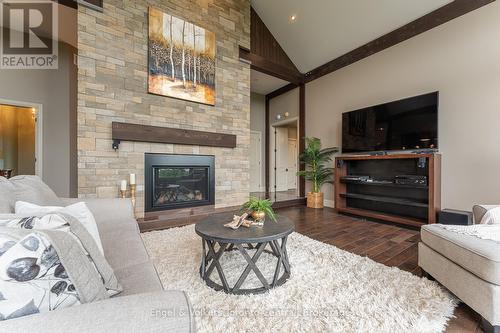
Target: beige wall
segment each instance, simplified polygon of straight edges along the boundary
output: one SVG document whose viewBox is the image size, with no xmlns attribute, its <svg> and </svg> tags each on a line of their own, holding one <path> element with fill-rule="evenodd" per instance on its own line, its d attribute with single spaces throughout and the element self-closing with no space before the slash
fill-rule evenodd
<svg viewBox="0 0 500 333">
<path fill-rule="evenodd" d="M 439 150 L 443 157 L 442 180 L 442 204 L 443 208 L 471 209 L 474 203 L 500 203 L 500 42 L 500 2 L 495 2 L 407 41 L 312 82 L 306 85 L 306 135 L 320 137 L 325 147 L 341 145 L 341 113 L 355 109 L 433 91 L 440 91 L 439 126 Z M 324 190 L 328 200 L 332 198 L 332 188 L 329 184 Z"/>
<path fill-rule="evenodd" d="M 42 146 L 43 152 L 43 180 L 60 196 L 68 197 L 77 195 L 77 166 L 76 137 L 77 67 L 74 63 L 74 56 L 77 52 L 76 47 L 77 11 L 64 5 L 58 5 L 59 15 L 59 47 L 58 61 L 59 65 L 57 70 L 0 70 L 0 99 L 14 100 L 20 102 L 42 104 L 43 132 Z"/>
<path fill-rule="evenodd" d="M 299 88 L 295 88 L 295 89 L 271 99 L 269 103 L 269 120 L 271 125 L 278 122 L 285 120 L 283 117 L 280 121 L 275 118 L 279 114 L 283 115 L 285 112 L 289 112 L 289 118 L 298 117 L 299 113 Z"/>
<path fill-rule="evenodd" d="M 43 172 L 42 179 L 60 196 L 76 196 L 76 75 L 77 69 L 73 62 L 73 56 L 76 52 L 75 48 L 65 43 L 59 43 L 59 68 L 55 70 L 38 69 L 30 70 L 0 70 L 0 99 L 12 100 L 19 102 L 41 104 L 43 121 Z"/>
</svg>

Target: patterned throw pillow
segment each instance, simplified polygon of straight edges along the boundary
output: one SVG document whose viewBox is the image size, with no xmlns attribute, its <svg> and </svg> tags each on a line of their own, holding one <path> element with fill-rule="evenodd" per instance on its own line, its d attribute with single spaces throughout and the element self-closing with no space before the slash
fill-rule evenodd
<svg viewBox="0 0 500 333">
<path fill-rule="evenodd" d="M 69 277 L 64 266 L 62 265 L 58 254 L 51 242 L 47 237 L 40 233 L 32 232 L 23 237 L 1 231 L 0 236 L 0 320 L 4 320 L 46 311 L 50 311 L 82 303 L 72 281 Z"/>
<path fill-rule="evenodd" d="M 79 202 L 65 207 L 55 206 L 41 206 L 21 201 L 17 201 L 15 204 L 15 214 L 21 216 L 43 216 L 55 212 L 59 212 L 71 215 L 84 225 L 94 239 L 102 254 L 104 253 L 96 221 L 92 213 L 84 202 Z"/>
<path fill-rule="evenodd" d="M 111 267 L 106 260 L 92 236 L 79 220 L 71 215 L 60 212 L 54 212 L 42 216 L 22 217 L 18 217 L 14 219 L 6 220 L 0 220 L 0 226 L 12 228 L 19 228 L 31 230 L 47 230 L 60 231 L 66 233 L 74 239 L 88 259 L 96 273 L 100 275 L 105 288 L 109 296 L 113 296 L 121 292 L 122 289 Z"/>
<path fill-rule="evenodd" d="M 0 321 L 27 315 L 105 299 L 122 291 L 121 287 L 112 269 L 104 257 L 87 229 L 73 216 L 61 213 L 53 213 L 38 217 L 21 217 L 3 216 L 9 219 L 0 219 Z"/>
</svg>

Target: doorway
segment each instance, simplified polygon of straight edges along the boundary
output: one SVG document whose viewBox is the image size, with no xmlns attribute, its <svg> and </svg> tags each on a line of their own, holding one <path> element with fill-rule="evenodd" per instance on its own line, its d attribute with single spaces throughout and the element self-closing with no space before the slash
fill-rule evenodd
<svg viewBox="0 0 500 333">
<path fill-rule="evenodd" d="M 36 104 L 0 100 L 0 175 L 7 177 L 11 177 L 17 175 L 35 175 L 42 176 L 41 161 L 41 122 L 39 118 L 41 117 L 41 106 Z"/>
<path fill-rule="evenodd" d="M 274 201 L 280 201 L 293 200 L 299 198 L 299 190 L 298 186 L 299 178 L 297 175 L 299 161 L 298 160 L 299 151 L 298 144 L 298 118 L 292 118 L 274 123 L 271 128 L 271 139 L 270 146 L 274 154 L 271 154 L 271 171 L 270 184 L 271 192 L 270 194 Z"/>
<path fill-rule="evenodd" d="M 250 192 L 258 192 L 263 191 L 262 162 L 262 133 L 259 131 L 251 130 L 250 145 Z"/>
<path fill-rule="evenodd" d="M 267 149 L 266 142 L 268 121 L 267 116 L 267 95 L 270 93 L 287 85 L 288 82 L 258 71 L 252 68 L 251 73 L 251 77 L 250 116 L 250 144 L 249 148 L 250 172 L 250 196 L 252 197 L 273 199 L 266 190 L 266 179 Z"/>
<path fill-rule="evenodd" d="M 287 176 L 288 190 L 297 190 L 297 183 L 298 177 L 296 176 L 297 172 L 298 156 L 298 150 L 296 134 L 294 138 L 288 138 L 288 157 Z"/>
</svg>

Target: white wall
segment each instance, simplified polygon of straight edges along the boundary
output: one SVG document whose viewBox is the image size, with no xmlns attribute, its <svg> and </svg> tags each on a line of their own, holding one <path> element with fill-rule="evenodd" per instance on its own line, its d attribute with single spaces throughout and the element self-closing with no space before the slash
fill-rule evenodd
<svg viewBox="0 0 500 333">
<path fill-rule="evenodd" d="M 306 89 L 306 135 L 321 137 L 324 146 L 339 146 L 341 142 L 341 113 L 355 109 L 434 91 L 440 91 L 439 128 L 439 145 L 443 160 L 442 171 L 442 208 L 470 209 L 474 203 L 500 204 L 500 2 L 495 2 L 356 63 L 307 84 Z M 332 185 L 324 189 L 328 200 L 332 198 Z"/>
<path fill-rule="evenodd" d="M 265 119 L 265 96 L 260 94 L 254 93 L 252 91 L 250 102 L 250 130 L 261 132 L 261 154 L 262 158 L 261 163 L 261 179 L 260 183 L 264 189 L 265 187 Z"/>
</svg>

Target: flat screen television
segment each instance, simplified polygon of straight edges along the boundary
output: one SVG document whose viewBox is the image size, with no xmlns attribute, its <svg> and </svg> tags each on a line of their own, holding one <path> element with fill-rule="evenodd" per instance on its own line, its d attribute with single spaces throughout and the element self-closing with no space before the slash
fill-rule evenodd
<svg viewBox="0 0 500 333">
<path fill-rule="evenodd" d="M 426 149 L 438 149 L 438 92 L 431 93 L 382 104 L 344 113 L 342 121 L 342 153 L 359 153 L 379 151 L 408 150 L 412 151 Z"/>
</svg>

